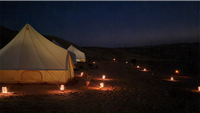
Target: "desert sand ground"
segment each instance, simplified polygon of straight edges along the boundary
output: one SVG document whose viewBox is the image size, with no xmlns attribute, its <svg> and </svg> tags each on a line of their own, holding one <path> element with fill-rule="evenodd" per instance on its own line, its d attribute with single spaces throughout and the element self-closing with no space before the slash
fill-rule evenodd
<svg viewBox="0 0 200 113">
<path fill-rule="evenodd" d="M 194 77 L 183 75 L 185 74 L 180 75 L 173 73 L 163 73 L 167 72 L 167 68 L 164 72 L 155 69 L 155 67 L 142 63 L 137 63 L 142 68 L 136 68 L 136 65 L 119 61 L 96 61 L 95 64 L 99 67 L 96 69 L 89 69 L 87 63 L 80 63 L 75 66 L 84 68 L 75 71 L 75 76 L 76 76 L 72 82 L 65 84 L 65 90 L 60 92 L 59 87 L 61 87 L 57 84 L 0 84 L 0 86 L 7 86 L 10 93 L 6 94 L 0 94 L 0 113 L 69 113 L 117 113 L 115 112 L 137 113 L 196 113 L 200 112 L 199 101 L 200 94 L 197 89 L 198 85 L 198 81 Z M 85 85 L 85 81 L 80 75 L 81 71 L 86 71 L 92 78 L 90 85 L 87 88 Z M 100 89 L 99 86 L 102 81 L 104 83 L 104 87 Z M 102 75 L 106 75 L 106 79 L 102 80 Z M 174 77 L 174 81 L 170 81 L 170 77 Z M 143 71 L 143 67 L 147 69 L 147 71 Z"/>
</svg>

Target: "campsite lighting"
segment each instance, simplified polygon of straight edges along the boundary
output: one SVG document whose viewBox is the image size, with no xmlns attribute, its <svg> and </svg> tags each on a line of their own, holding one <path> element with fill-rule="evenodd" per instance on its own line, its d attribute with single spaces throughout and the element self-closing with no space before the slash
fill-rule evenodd
<svg viewBox="0 0 200 113">
<path fill-rule="evenodd" d="M 138 66 L 137 64 L 137 68 L 140 68 L 139 64 Z"/>
<path fill-rule="evenodd" d="M 7 87 L 2 87 L 2 93 L 5 93 L 6 95 L 7 91 Z"/>
<path fill-rule="evenodd" d="M 102 79 L 105 79 L 106 76 L 104 75 L 102 75 Z"/>
<path fill-rule="evenodd" d="M 180 72 L 177 70 L 175 70 L 175 73 L 178 74 Z"/>
<path fill-rule="evenodd" d="M 61 91 L 64 91 L 64 85 L 61 85 L 60 88 Z"/>
<path fill-rule="evenodd" d="M 175 79 L 172 77 L 169 79 L 172 81 Z"/>
<path fill-rule="evenodd" d="M 81 78 L 83 76 L 83 72 L 81 72 Z"/>
<path fill-rule="evenodd" d="M 104 83 L 100 83 L 100 88 L 104 87 Z"/>
<path fill-rule="evenodd" d="M 200 91 L 200 86 L 198 86 L 198 91 Z"/>
</svg>

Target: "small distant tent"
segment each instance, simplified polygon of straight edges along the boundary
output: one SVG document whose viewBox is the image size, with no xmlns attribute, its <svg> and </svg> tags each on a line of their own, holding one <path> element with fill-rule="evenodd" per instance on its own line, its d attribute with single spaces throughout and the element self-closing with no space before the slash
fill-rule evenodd
<svg viewBox="0 0 200 113">
<path fill-rule="evenodd" d="M 70 54 L 72 60 L 75 65 L 77 63 L 76 59 L 76 55 L 73 53 L 69 51 L 68 51 Z M 65 49 L 64 47 L 63 47 L 57 42 L 53 39 L 52 42 L 57 45 Z"/>
<path fill-rule="evenodd" d="M 35 30 L 30 24 L 26 24 L 20 31 L 5 47 L 0 50 L 0 83 L 55 83 L 53 84 L 61 83 L 65 83 L 69 81 L 73 78 L 74 78 L 74 66 L 68 51 L 54 44 L 50 41 L 48 40 Z"/>
<path fill-rule="evenodd" d="M 76 48 L 72 45 L 71 44 L 67 50 L 75 54 L 76 56 L 76 61 L 79 62 L 86 62 L 86 60 L 85 53 L 82 52 Z"/>
</svg>

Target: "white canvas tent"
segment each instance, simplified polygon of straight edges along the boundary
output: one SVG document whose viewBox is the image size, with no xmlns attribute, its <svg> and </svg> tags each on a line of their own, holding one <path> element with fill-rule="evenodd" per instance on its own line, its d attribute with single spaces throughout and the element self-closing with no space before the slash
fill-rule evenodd
<svg viewBox="0 0 200 113">
<path fill-rule="evenodd" d="M 85 53 L 82 52 L 76 48 L 72 45 L 71 44 L 67 50 L 75 54 L 76 56 L 76 61 L 79 62 L 85 62 L 86 60 Z"/>
<path fill-rule="evenodd" d="M 26 24 L 21 30 L 5 47 L 0 50 L 0 83 L 57 83 L 65 83 L 72 79 L 74 76 L 74 72 L 73 70 L 74 66 L 70 56 L 67 50 L 60 47 L 54 44 L 50 41 L 48 40 L 35 30 L 30 24 Z"/>
<path fill-rule="evenodd" d="M 70 54 L 72 60 L 75 65 L 77 63 L 76 59 L 76 55 L 73 53 L 69 51 L 68 51 Z M 63 48 L 60 44 L 53 39 L 52 42 L 57 45 Z M 64 47 L 64 49 L 65 49 L 65 48 Z"/>
</svg>

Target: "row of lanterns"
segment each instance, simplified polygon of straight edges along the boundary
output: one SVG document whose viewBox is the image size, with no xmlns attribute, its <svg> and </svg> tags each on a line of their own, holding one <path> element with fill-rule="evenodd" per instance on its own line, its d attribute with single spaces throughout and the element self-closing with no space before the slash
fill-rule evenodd
<svg viewBox="0 0 200 113">
<path fill-rule="evenodd" d="M 137 68 L 141 68 L 138 64 L 136 67 Z M 145 67 L 142 71 L 147 71 Z"/>
<path fill-rule="evenodd" d="M 140 68 L 140 66 L 138 64 L 136 68 Z M 147 71 L 145 67 L 143 70 L 143 71 Z M 113 58 L 113 62 L 114 61 L 117 59 Z M 126 61 L 126 64 L 128 64 L 128 61 Z"/>
<path fill-rule="evenodd" d="M 175 70 L 175 74 L 179 74 L 179 71 L 177 70 Z M 169 80 L 174 81 L 174 78 L 172 77 L 169 78 L 171 79 Z"/>
<path fill-rule="evenodd" d="M 104 87 L 104 83 L 100 83 L 100 88 L 103 88 Z M 104 75 L 102 75 L 102 79 L 105 80 L 106 76 Z M 82 77 L 84 73 L 82 71 L 81 73 L 81 77 Z M 95 63 L 94 61 L 93 63 Z"/>
<path fill-rule="evenodd" d="M 4 94 L 8 93 L 7 87 L 2 87 L 2 93 Z M 65 88 L 64 85 L 61 85 L 60 88 L 61 91 L 64 91 Z M 100 83 L 100 88 L 103 88 L 104 87 L 104 83 Z M 102 75 L 102 76 L 103 81 L 106 77 L 105 75 Z M 174 73 L 179 74 L 179 71 L 177 70 L 174 71 L 176 72 Z M 169 79 L 172 81 L 175 79 L 172 77 Z M 83 72 L 81 72 L 81 78 L 83 76 Z M 198 86 L 198 91 L 200 91 L 200 86 Z M 140 67 L 138 64 L 136 68 L 140 68 Z M 146 71 L 146 68 L 144 68 L 143 71 Z M 112 60 L 115 61 L 115 58 Z M 96 63 L 94 62 L 93 62 L 94 64 Z M 128 63 L 127 61 L 126 63 Z"/>
<path fill-rule="evenodd" d="M 104 87 L 104 83 L 100 83 L 100 89 Z M 106 76 L 104 75 L 102 75 L 102 79 L 104 80 Z"/>
</svg>

